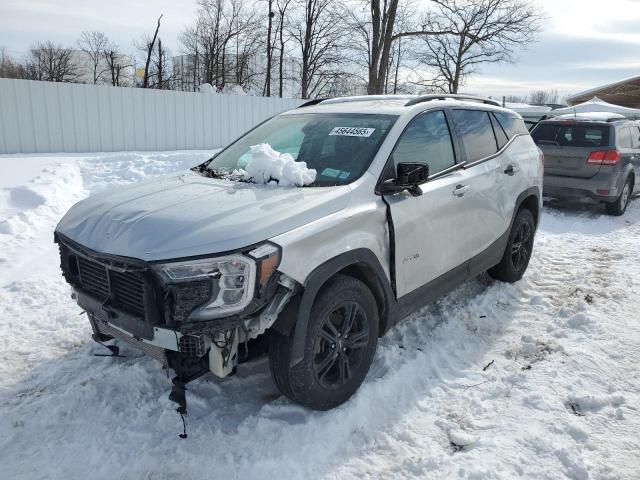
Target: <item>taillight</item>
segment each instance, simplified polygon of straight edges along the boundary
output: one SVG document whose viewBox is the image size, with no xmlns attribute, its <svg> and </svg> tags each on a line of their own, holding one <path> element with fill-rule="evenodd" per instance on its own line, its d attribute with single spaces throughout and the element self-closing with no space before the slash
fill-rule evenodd
<svg viewBox="0 0 640 480">
<path fill-rule="evenodd" d="M 539 160 L 542 165 L 544 164 L 544 154 L 542 150 L 540 148 L 539 151 Z"/>
<path fill-rule="evenodd" d="M 602 163 L 604 165 L 615 165 L 619 163 L 621 156 L 619 151 L 615 150 L 610 150 L 606 152 L 606 154 Z"/>
<path fill-rule="evenodd" d="M 607 151 L 595 151 L 590 154 L 587 160 L 587 164 L 600 165 L 615 165 L 619 162 L 620 158 L 620 153 L 616 150 L 609 150 Z"/>
<path fill-rule="evenodd" d="M 604 159 L 607 152 L 603 151 L 593 151 L 589 156 L 587 163 L 592 164 L 601 164 Z"/>
</svg>

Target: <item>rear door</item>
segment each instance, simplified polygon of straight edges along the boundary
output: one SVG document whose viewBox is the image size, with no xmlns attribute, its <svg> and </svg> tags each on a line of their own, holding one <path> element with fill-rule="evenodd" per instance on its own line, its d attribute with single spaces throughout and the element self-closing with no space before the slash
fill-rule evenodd
<svg viewBox="0 0 640 480">
<path fill-rule="evenodd" d="M 466 210 L 469 222 L 462 243 L 467 260 L 487 249 L 508 229 L 511 218 L 511 211 L 506 207 L 514 204 L 514 196 L 505 181 L 504 167 L 501 156 L 497 154 L 499 147 L 505 146 L 505 138 L 496 137 L 489 112 L 478 109 L 451 109 L 451 115 L 461 142 L 466 164 L 464 170 L 464 185 L 470 189 L 462 205 Z"/>
<path fill-rule="evenodd" d="M 568 176 L 582 178 L 591 178 L 600 171 L 600 164 L 591 164 L 586 162 L 593 151 L 604 151 L 609 150 L 611 130 L 611 126 L 595 123 L 559 122 L 557 123 L 541 123 L 537 125 L 531 134 L 535 142 L 542 150 L 545 156 L 544 175 Z"/>
</svg>

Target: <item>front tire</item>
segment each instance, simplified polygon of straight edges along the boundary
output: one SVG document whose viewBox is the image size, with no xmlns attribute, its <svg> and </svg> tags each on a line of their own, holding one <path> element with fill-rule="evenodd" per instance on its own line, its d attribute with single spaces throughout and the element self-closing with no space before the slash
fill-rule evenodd
<svg viewBox="0 0 640 480">
<path fill-rule="evenodd" d="M 363 282 L 348 276 L 338 275 L 323 288 L 314 302 L 309 318 L 303 360 L 291 368 L 290 364 L 293 342 L 293 335 L 286 336 L 276 332 L 271 336 L 269 354 L 271 374 L 281 393 L 293 401 L 316 410 L 327 410 L 342 404 L 351 397 L 363 382 L 370 368 L 377 344 L 379 320 L 376 302 L 371 292 Z"/>
<path fill-rule="evenodd" d="M 624 214 L 629 203 L 631 196 L 633 188 L 632 182 L 631 178 L 628 178 L 619 197 L 614 202 L 605 204 L 605 210 L 608 215 L 616 216 L 620 216 Z"/>
<path fill-rule="evenodd" d="M 532 254 L 535 228 L 535 222 L 531 211 L 525 208 L 519 211 L 514 221 L 503 257 L 500 263 L 488 270 L 489 275 L 494 279 L 510 283 L 518 282 L 524 274 L 528 266 Z"/>
</svg>

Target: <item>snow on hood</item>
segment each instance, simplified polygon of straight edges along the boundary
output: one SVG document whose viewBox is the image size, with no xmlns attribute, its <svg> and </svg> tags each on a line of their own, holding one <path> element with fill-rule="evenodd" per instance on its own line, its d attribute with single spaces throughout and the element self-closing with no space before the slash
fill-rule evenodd
<svg viewBox="0 0 640 480">
<path fill-rule="evenodd" d="M 281 153 L 275 150 L 267 143 L 250 146 L 252 157 L 250 161 L 242 172 L 244 179 L 259 184 L 276 184 L 281 187 L 292 186 L 300 186 L 308 185 L 314 182 L 317 174 L 316 170 L 307 168 L 306 162 L 296 162 L 291 155 L 287 153 Z"/>
<path fill-rule="evenodd" d="M 95 251 L 151 261 L 218 253 L 252 245 L 337 212 L 348 205 L 350 190 L 348 186 L 308 188 L 278 188 L 204 177 L 194 171 L 154 179 L 100 193 L 78 203 L 62 218 L 56 230 L 72 240 Z"/>
</svg>

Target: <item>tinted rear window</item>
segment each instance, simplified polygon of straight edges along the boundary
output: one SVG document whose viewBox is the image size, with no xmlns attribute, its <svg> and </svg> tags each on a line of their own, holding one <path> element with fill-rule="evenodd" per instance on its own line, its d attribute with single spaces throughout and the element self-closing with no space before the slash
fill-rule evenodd
<svg viewBox="0 0 640 480">
<path fill-rule="evenodd" d="M 453 117 L 460 135 L 461 135 L 468 163 L 487 157 L 496 153 L 497 149 L 496 140 L 490 120 L 488 112 L 477 110 L 452 110 Z"/>
<path fill-rule="evenodd" d="M 543 145 L 550 145 L 580 147 L 602 147 L 609 146 L 610 128 L 605 126 L 582 125 L 548 124 L 542 123 L 535 127 L 531 134 L 536 144 Z"/>
<path fill-rule="evenodd" d="M 519 134 L 527 134 L 529 133 L 523 119 L 515 115 L 511 115 L 503 112 L 493 112 L 497 119 L 509 138 Z"/>
</svg>

